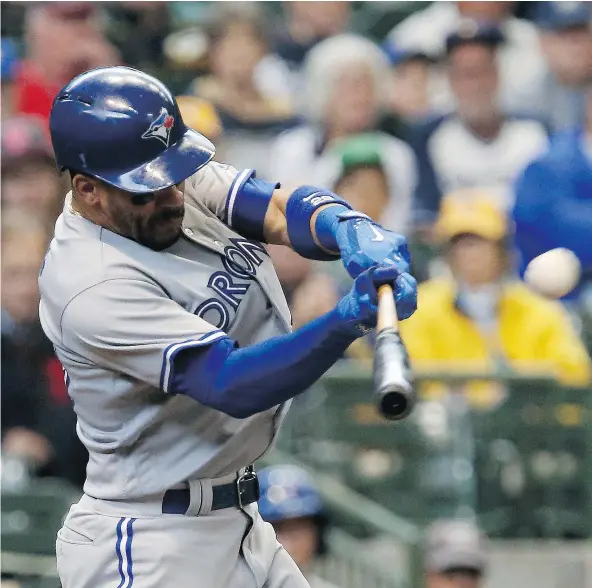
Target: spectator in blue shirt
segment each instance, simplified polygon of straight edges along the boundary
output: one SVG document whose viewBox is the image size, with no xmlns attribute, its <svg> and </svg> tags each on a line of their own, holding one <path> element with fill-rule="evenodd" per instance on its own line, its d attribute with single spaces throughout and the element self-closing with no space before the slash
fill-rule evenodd
<svg viewBox="0 0 592 588">
<path fill-rule="evenodd" d="M 548 151 L 531 163 L 518 180 L 516 187 L 516 201 L 513 213 L 516 224 L 516 244 L 520 253 L 521 272 L 530 260 L 549 249 L 563 247 L 572 250 L 579 258 L 583 267 L 583 275 L 580 285 L 571 295 L 572 300 L 579 297 L 585 289 L 592 288 L 592 84 L 586 92 L 586 124 L 578 129 L 558 133 L 553 139 Z"/>
</svg>

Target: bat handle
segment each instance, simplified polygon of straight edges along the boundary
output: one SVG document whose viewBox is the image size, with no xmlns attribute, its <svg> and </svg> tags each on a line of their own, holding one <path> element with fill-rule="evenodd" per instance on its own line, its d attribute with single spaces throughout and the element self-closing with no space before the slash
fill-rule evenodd
<svg viewBox="0 0 592 588">
<path fill-rule="evenodd" d="M 385 284 L 378 287 L 378 304 L 377 327 L 377 332 L 379 333 L 386 329 L 390 329 L 396 332 L 399 332 L 397 311 L 392 286 Z"/>
</svg>

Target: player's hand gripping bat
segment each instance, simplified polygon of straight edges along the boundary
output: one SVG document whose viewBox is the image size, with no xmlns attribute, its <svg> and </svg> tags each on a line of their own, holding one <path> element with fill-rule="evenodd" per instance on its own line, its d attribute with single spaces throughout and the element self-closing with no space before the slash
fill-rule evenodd
<svg viewBox="0 0 592 588">
<path fill-rule="evenodd" d="M 407 352 L 399 333 L 397 311 L 393 291 L 390 285 L 381 285 L 378 290 L 378 307 L 377 328 L 373 372 L 373 392 L 379 413 L 388 420 L 400 420 L 408 416 L 412 410 L 415 403 L 415 393 L 412 386 L 410 365 Z"/>
</svg>

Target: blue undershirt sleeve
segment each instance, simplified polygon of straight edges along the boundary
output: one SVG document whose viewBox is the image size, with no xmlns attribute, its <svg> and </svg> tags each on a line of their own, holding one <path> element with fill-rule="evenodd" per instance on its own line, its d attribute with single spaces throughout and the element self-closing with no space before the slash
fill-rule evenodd
<svg viewBox="0 0 592 588">
<path fill-rule="evenodd" d="M 333 310 L 293 332 L 239 349 L 233 340 L 226 338 L 214 342 L 206 348 L 187 348 L 175 355 L 169 387 L 169 393 L 187 395 L 205 405 L 223 412 L 235 418 L 245 418 L 278 405 L 305 391 L 342 356 L 346 349 L 360 334 L 357 328 L 345 322 L 337 310 Z"/>
</svg>

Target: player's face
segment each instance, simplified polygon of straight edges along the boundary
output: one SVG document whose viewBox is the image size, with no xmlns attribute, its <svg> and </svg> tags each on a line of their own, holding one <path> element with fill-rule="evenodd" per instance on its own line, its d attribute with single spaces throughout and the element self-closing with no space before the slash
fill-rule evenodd
<svg viewBox="0 0 592 588">
<path fill-rule="evenodd" d="M 119 189 L 108 187 L 105 210 L 110 217 L 113 226 L 118 233 L 130 238 L 145 246 L 157 251 L 163 250 L 173 245 L 180 237 L 184 215 L 184 182 L 153 193 L 138 195 L 134 195 Z"/>
<path fill-rule="evenodd" d="M 359 167 L 341 179 L 335 189 L 338 195 L 351 204 L 353 208 L 367 214 L 372 219 L 378 222 L 380 221 L 382 214 L 388 203 L 389 197 L 389 191 L 387 181 L 383 171 L 375 167 Z"/>
<path fill-rule="evenodd" d="M 479 574 L 470 572 L 456 572 L 441 573 L 431 573 L 427 575 L 426 582 L 427 588 L 479 588 L 481 585 L 481 577 Z"/>
<path fill-rule="evenodd" d="M 16 323 L 27 323 L 37 318 L 39 299 L 39 293 L 37 285 L 39 271 L 47 243 L 43 232 L 35 232 L 18 239 L 9 237 L 5 240 L 3 234 L 2 261 L 1 267 L 2 281 L 1 300 L 3 310 L 7 312 Z"/>
<path fill-rule="evenodd" d="M 495 283 L 501 278 L 504 270 L 504 263 L 502 250 L 500 244 L 494 241 L 482 238 L 476 235 L 462 235 L 455 240 L 449 251 L 449 259 L 452 271 L 457 280 L 474 286 Z"/>
<path fill-rule="evenodd" d="M 348 69 L 339 75 L 332 89 L 331 96 L 326 106 L 325 120 L 329 133 L 336 132 L 343 134 L 351 134 L 364 131 L 372 126 L 378 113 L 377 97 L 374 77 L 371 68 L 364 63 L 350 65 Z"/>
<path fill-rule="evenodd" d="M 296 519 L 287 519 L 273 524 L 276 532 L 277 539 L 290 555 L 301 570 L 306 570 L 311 564 L 315 555 L 318 543 L 318 531 L 313 520 L 306 518 L 300 518 Z"/>
<path fill-rule="evenodd" d="M 478 121 L 482 119 L 486 119 L 496 112 L 498 77 L 495 53 L 490 49 L 477 44 L 467 44 L 455 49 L 450 56 L 448 72 L 450 84 L 457 101 L 459 112 L 465 119 Z"/>
</svg>

